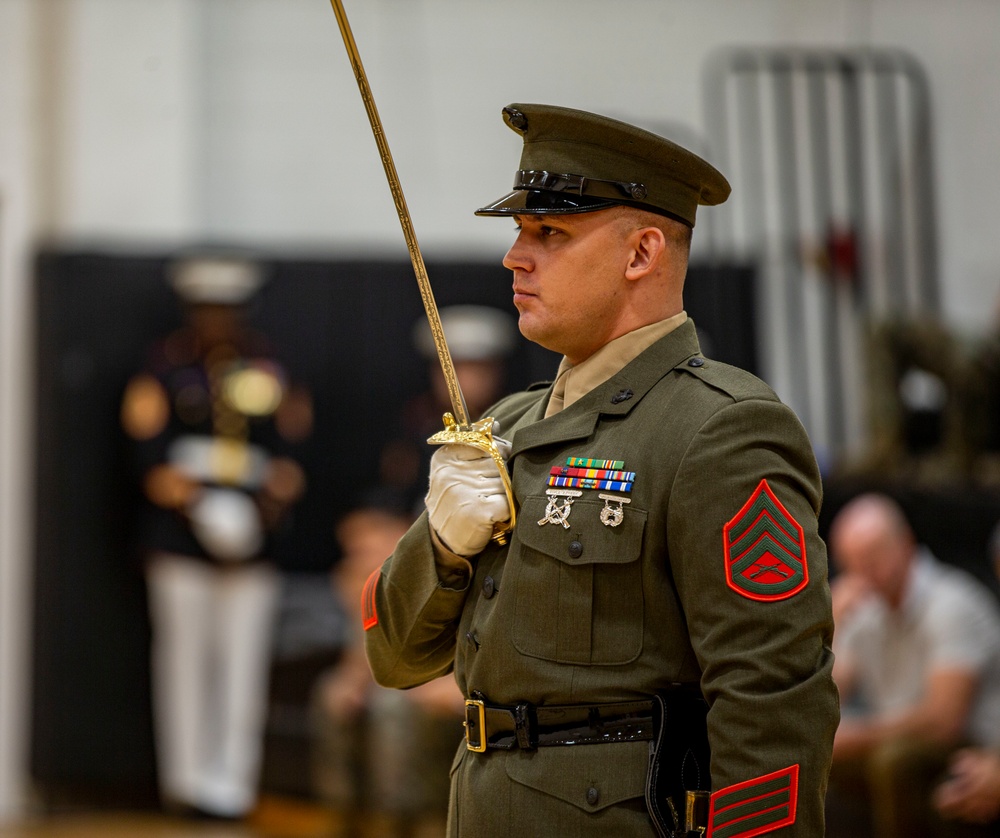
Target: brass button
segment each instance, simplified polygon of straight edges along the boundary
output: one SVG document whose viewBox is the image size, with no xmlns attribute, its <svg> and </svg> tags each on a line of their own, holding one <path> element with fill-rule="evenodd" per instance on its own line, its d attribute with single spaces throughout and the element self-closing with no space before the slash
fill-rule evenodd
<svg viewBox="0 0 1000 838">
<path fill-rule="evenodd" d="M 573 540 L 568 547 L 568 553 L 570 557 L 575 559 L 581 556 L 584 548 L 581 542 L 577 540 Z"/>
</svg>

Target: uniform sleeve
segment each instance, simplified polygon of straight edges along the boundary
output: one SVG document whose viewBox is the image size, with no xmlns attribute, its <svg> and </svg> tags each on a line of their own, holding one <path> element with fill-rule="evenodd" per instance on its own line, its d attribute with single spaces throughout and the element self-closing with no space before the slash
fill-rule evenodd
<svg viewBox="0 0 1000 838">
<path fill-rule="evenodd" d="M 367 657 L 376 681 L 383 686 L 397 688 L 414 687 L 453 670 L 457 628 L 468 589 L 468 576 L 449 574 L 442 580 L 435 557 L 429 524 L 424 512 L 399 542 L 394 553 L 367 581 L 362 596 L 362 612 Z"/>
<path fill-rule="evenodd" d="M 712 759 L 712 836 L 727 838 L 771 833 L 806 838 L 824 834 L 823 807 L 834 733 L 839 720 L 837 693 L 832 680 L 832 622 L 825 547 L 816 530 L 822 487 L 807 435 L 792 412 L 778 401 L 751 400 L 733 403 L 712 415 L 695 435 L 682 460 L 671 494 L 667 536 L 670 563 L 702 673 L 702 688 L 710 706 L 708 725 Z"/>
<path fill-rule="evenodd" d="M 169 426 L 170 416 L 169 396 L 163 384 L 156 376 L 145 372 L 131 377 L 125 388 L 120 409 L 120 421 L 128 442 L 128 466 L 132 477 L 136 483 L 140 483 L 145 474 L 153 467 L 165 461 L 169 436 L 166 432 Z"/>
</svg>

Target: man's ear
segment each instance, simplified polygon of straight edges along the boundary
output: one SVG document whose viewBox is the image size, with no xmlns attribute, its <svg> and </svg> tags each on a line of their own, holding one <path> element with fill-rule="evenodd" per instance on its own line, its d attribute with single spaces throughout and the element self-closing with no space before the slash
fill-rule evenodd
<svg viewBox="0 0 1000 838">
<path fill-rule="evenodd" d="M 633 234 L 633 247 L 630 260 L 625 271 L 625 278 L 629 280 L 638 280 L 652 273 L 661 265 L 666 249 L 666 238 L 662 230 L 654 226 L 649 226 L 635 230 Z"/>
</svg>

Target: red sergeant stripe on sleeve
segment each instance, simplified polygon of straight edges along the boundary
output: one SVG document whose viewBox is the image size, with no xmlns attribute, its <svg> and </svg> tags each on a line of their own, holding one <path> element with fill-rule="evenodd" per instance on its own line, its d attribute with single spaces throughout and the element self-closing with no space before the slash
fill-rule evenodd
<svg viewBox="0 0 1000 838">
<path fill-rule="evenodd" d="M 771 832 L 794 823 L 796 815 L 799 768 L 797 764 L 775 772 L 719 790 L 712 795 L 710 813 L 710 838 L 749 838 Z"/>
<path fill-rule="evenodd" d="M 806 587 L 808 580 L 808 568 L 804 530 L 779 500 L 767 481 L 763 478 L 740 512 L 723 527 L 724 552 L 726 564 L 727 583 L 731 589 L 745 597 L 762 602 L 782 600 L 791 597 Z"/>
<path fill-rule="evenodd" d="M 361 609 L 363 629 L 366 631 L 378 624 L 378 618 L 376 608 L 376 590 L 381 574 L 381 568 L 374 571 L 368 578 L 363 589 L 361 599 Z"/>
</svg>

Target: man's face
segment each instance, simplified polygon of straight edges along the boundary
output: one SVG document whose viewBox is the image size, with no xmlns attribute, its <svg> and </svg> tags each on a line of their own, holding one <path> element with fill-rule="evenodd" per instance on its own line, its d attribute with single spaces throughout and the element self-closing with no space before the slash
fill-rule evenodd
<svg viewBox="0 0 1000 838">
<path fill-rule="evenodd" d="M 497 359 L 483 360 L 453 359 L 455 373 L 471 417 L 475 420 L 503 394 L 505 368 L 503 362 Z M 431 385 L 436 399 L 442 405 L 450 405 L 450 395 L 445 377 L 439 365 L 435 363 L 430 366 Z"/>
<path fill-rule="evenodd" d="M 893 608 L 898 607 L 904 595 L 914 546 L 912 540 L 904 534 L 888 529 L 882 522 L 862 520 L 841 534 L 836 543 L 836 560 L 841 569 L 864 580 L 870 590 L 882 598 Z"/>
<path fill-rule="evenodd" d="M 517 238 L 502 262 L 513 273 L 513 302 L 519 313 L 519 329 L 525 337 L 546 348 L 565 355 L 574 364 L 580 363 L 621 332 L 616 328 L 624 303 L 625 280 L 624 273 L 632 257 L 626 230 L 614 209 L 571 215 L 515 215 L 518 226 Z"/>
<path fill-rule="evenodd" d="M 216 304 L 198 304 L 190 307 L 188 311 L 188 322 L 206 346 L 213 346 L 235 340 L 241 331 L 242 325 L 242 310 L 236 306 Z"/>
</svg>

